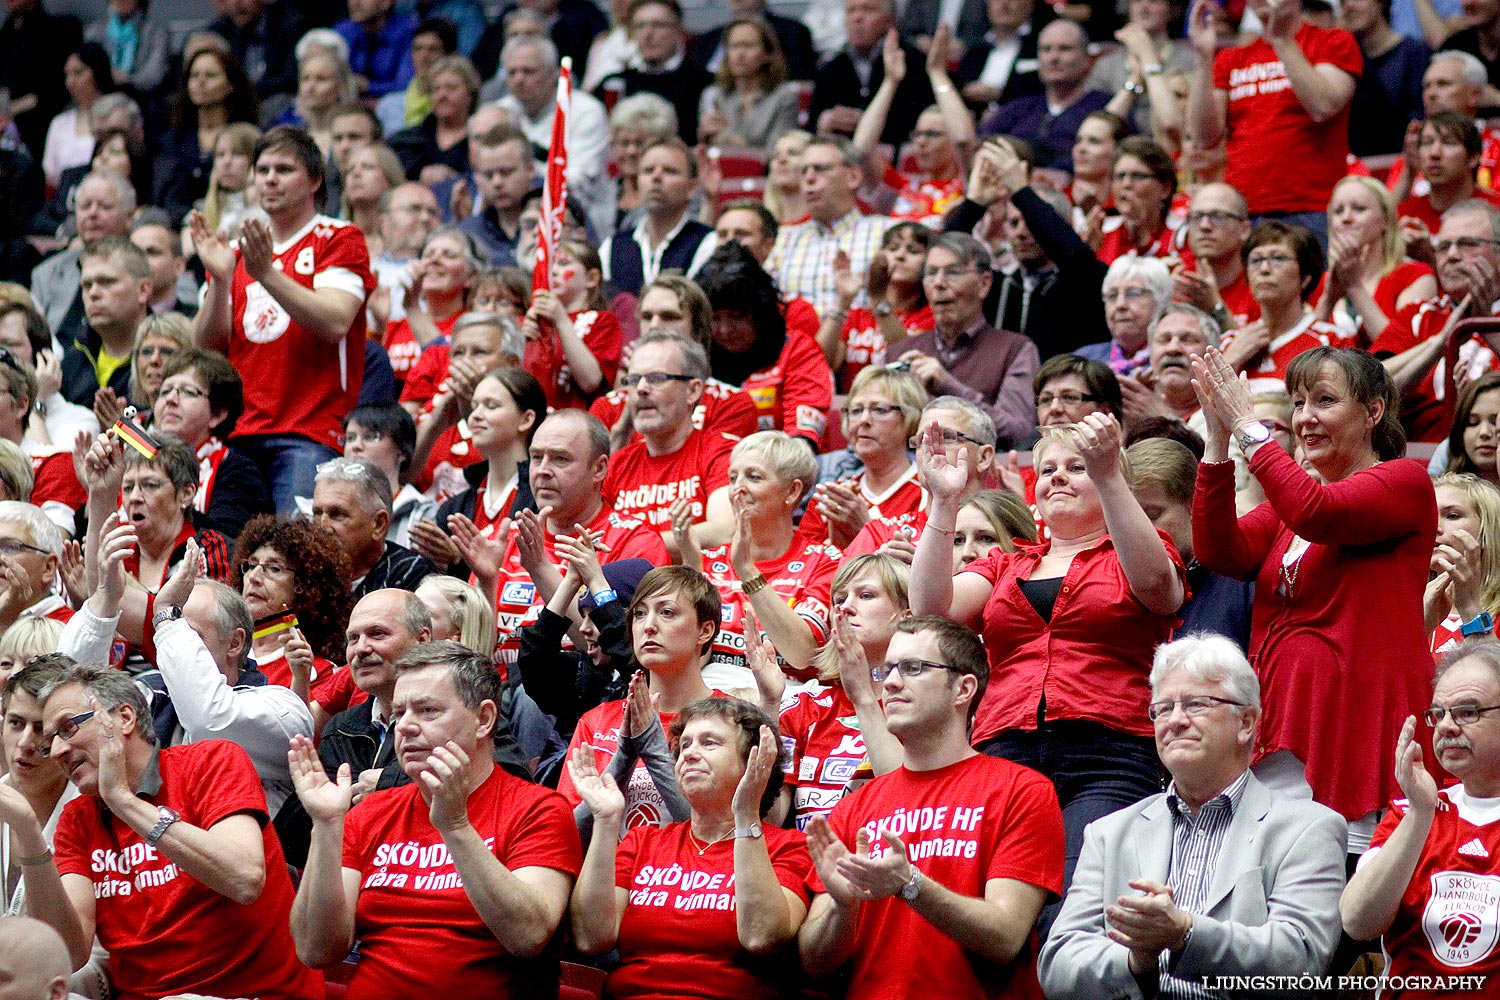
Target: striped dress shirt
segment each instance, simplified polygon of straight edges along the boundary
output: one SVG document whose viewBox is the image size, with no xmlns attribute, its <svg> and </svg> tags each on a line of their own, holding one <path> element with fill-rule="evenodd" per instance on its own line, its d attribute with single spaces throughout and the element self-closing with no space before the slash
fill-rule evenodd
<svg viewBox="0 0 1500 1000">
<path fill-rule="evenodd" d="M 1173 890 L 1176 906 L 1198 915 L 1204 912 L 1223 843 L 1247 784 L 1249 771 L 1245 771 L 1221 793 L 1202 805 L 1195 816 L 1176 793 L 1175 782 L 1168 788 L 1166 801 L 1172 816 L 1173 839 L 1168 884 Z M 1164 970 L 1171 969 L 1170 952 L 1163 952 L 1159 996 L 1189 1000 L 1210 1000 L 1220 996 L 1187 979 L 1179 979 Z"/>
</svg>

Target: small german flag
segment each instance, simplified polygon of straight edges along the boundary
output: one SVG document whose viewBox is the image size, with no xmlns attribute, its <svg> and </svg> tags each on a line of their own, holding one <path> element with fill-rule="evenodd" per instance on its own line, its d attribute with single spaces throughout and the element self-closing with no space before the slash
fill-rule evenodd
<svg viewBox="0 0 1500 1000">
<path fill-rule="evenodd" d="M 276 614 L 270 615 L 256 621 L 254 626 L 253 639 L 259 639 L 286 631 L 297 627 L 299 623 L 297 616 L 293 611 L 287 610 Z"/>
<path fill-rule="evenodd" d="M 124 410 L 120 419 L 110 428 L 109 432 L 137 451 L 148 461 L 153 460 L 158 452 L 158 445 L 141 426 L 136 419 L 137 411 L 132 405 Z"/>
</svg>

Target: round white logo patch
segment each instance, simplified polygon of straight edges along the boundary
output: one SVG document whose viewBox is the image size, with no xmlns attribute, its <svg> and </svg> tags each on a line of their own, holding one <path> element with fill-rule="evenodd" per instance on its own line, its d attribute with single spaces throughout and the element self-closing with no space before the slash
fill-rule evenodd
<svg viewBox="0 0 1500 1000">
<path fill-rule="evenodd" d="M 290 317 L 277 301 L 268 293 L 260 282 L 254 282 L 246 287 L 246 303 L 243 316 L 243 328 L 245 336 L 250 342 L 259 344 L 270 343 L 283 335 L 289 327 Z"/>
<path fill-rule="evenodd" d="M 1449 967 L 1464 968 L 1478 963 L 1491 953 L 1500 937 L 1500 877 L 1451 872 L 1438 872 L 1431 877 L 1431 896 L 1422 916 L 1422 927 L 1436 958 Z"/>
</svg>

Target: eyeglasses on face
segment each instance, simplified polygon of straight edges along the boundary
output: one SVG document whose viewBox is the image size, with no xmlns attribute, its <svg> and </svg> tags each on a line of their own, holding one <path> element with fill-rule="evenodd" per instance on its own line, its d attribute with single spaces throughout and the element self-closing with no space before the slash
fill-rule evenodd
<svg viewBox="0 0 1500 1000">
<path fill-rule="evenodd" d="M 872 679 L 877 683 L 883 683 L 892 671 L 899 671 L 904 678 L 913 678 L 919 676 L 928 669 L 953 671 L 957 673 L 957 668 L 949 665 L 918 658 L 909 658 L 898 661 L 880 663 L 871 668 Z"/>
<path fill-rule="evenodd" d="M 1218 226 L 1237 221 L 1245 221 L 1247 216 L 1221 210 L 1202 210 L 1200 211 L 1191 211 L 1186 215 L 1186 220 L 1189 225 L 1201 225 L 1206 223 L 1211 226 Z"/>
<path fill-rule="evenodd" d="M 24 551 L 28 551 L 46 555 L 52 554 L 47 550 L 21 541 L 17 539 L 0 539 L 0 556 L 13 557 Z"/>
<path fill-rule="evenodd" d="M 1122 298 L 1127 301 L 1134 302 L 1147 297 L 1154 298 L 1153 293 L 1148 289 L 1136 285 L 1122 288 L 1114 288 L 1103 290 L 1103 300 L 1107 303 L 1113 302 Z"/>
<path fill-rule="evenodd" d="M 258 570 L 267 576 L 273 579 L 279 578 L 290 572 L 290 568 L 283 563 L 272 561 L 264 561 L 246 560 L 239 567 L 242 578 L 248 576 L 252 570 Z"/>
<path fill-rule="evenodd" d="M 1150 703 L 1147 709 L 1148 718 L 1153 722 L 1163 721 L 1172 714 L 1176 706 L 1180 705 L 1185 713 L 1190 717 L 1199 717 L 1219 706 L 1226 705 L 1238 707 L 1245 707 L 1242 703 L 1219 697 L 1198 695 L 1170 700 L 1163 700 Z"/>
<path fill-rule="evenodd" d="M 659 386 L 669 381 L 688 382 L 693 381 L 693 376 L 682 374 L 658 372 L 639 374 L 630 374 L 620 377 L 620 385 L 625 388 L 633 388 L 643 382 L 652 387 Z"/>
<path fill-rule="evenodd" d="M 68 742 L 74 738 L 83 724 L 95 716 L 97 711 L 90 711 L 64 719 L 52 733 L 44 733 L 40 742 L 40 755 L 44 758 L 50 758 L 53 742 L 58 739 Z"/>
<path fill-rule="evenodd" d="M 163 385 L 159 392 L 159 397 L 164 398 L 175 395 L 180 398 L 188 400 L 198 400 L 207 398 L 209 394 L 205 391 L 189 385 L 175 384 L 173 385 Z"/>
<path fill-rule="evenodd" d="M 1065 391 L 1061 392 L 1043 392 L 1037 396 L 1036 403 L 1038 409 L 1044 409 L 1056 402 L 1068 407 L 1076 406 L 1086 401 L 1091 402 L 1099 402 L 1099 396 L 1073 391 Z"/>
<path fill-rule="evenodd" d="M 1112 178 L 1115 182 L 1127 181 L 1138 183 L 1143 183 L 1154 179 L 1155 175 L 1151 173 L 1143 171 L 1136 171 L 1122 170 L 1113 173 Z"/>
<path fill-rule="evenodd" d="M 1247 268 L 1255 269 L 1267 266 L 1281 267 L 1296 263 L 1296 257 L 1283 251 L 1263 254 L 1251 254 L 1246 259 Z"/>
<path fill-rule="evenodd" d="M 896 405 L 870 404 L 861 404 L 849 408 L 846 412 L 851 420 L 858 420 L 868 415 L 873 419 L 882 419 L 898 415 L 903 412 L 903 408 Z"/>
<path fill-rule="evenodd" d="M 1500 240 L 1466 236 L 1453 239 L 1434 237 L 1429 241 L 1434 253 L 1439 255 L 1447 253 L 1451 249 L 1456 248 L 1462 253 L 1470 253 L 1486 245 L 1500 246 Z"/>
<path fill-rule="evenodd" d="M 1451 718 L 1455 726 L 1464 727 L 1474 724 L 1486 713 L 1500 710 L 1500 705 L 1482 707 L 1477 705 L 1459 705 L 1446 707 L 1438 706 L 1430 708 L 1423 714 L 1428 727 L 1436 728 L 1441 722 L 1445 715 Z"/>
</svg>

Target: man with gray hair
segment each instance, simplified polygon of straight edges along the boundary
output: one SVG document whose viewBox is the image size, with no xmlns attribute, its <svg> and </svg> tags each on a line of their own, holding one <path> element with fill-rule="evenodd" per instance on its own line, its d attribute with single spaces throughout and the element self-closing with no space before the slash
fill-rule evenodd
<svg viewBox="0 0 1500 1000">
<path fill-rule="evenodd" d="M 0 501 L 0 635 L 20 618 L 28 615 L 49 618 L 65 624 L 74 613 L 60 595 L 58 571 L 64 540 L 57 527 L 43 510 L 31 504 L 17 501 Z"/>
<path fill-rule="evenodd" d="M 1137 374 L 1119 378 L 1127 426 L 1152 417 L 1164 417 L 1188 421 L 1200 409 L 1192 383 L 1191 358 L 1200 358 L 1209 346 L 1218 347 L 1221 330 L 1214 318 L 1193 305 L 1169 301 L 1148 327 L 1149 366 Z"/>
<path fill-rule="evenodd" d="M 1493 714 L 1500 703 L 1500 642 L 1488 636 L 1468 639 L 1439 661 L 1431 706 L 1424 716 L 1439 765 L 1459 781 L 1440 790 L 1424 762 L 1416 717 L 1407 718 L 1395 748 L 1396 776 L 1404 797 L 1392 802 L 1344 892 L 1340 907 L 1345 932 L 1363 942 L 1380 936 L 1388 976 L 1472 976 L 1473 990 L 1500 971 L 1500 952 L 1495 945 L 1500 903 L 1495 887 L 1500 878 L 1500 817 L 1494 805 L 1500 794 L 1500 720 Z"/>
<path fill-rule="evenodd" d="M 313 498 L 312 519 L 331 530 L 350 559 L 353 578 L 352 591 L 358 599 L 376 590 L 390 588 L 414 591 L 424 577 L 437 571 L 426 557 L 386 539 L 392 512 L 393 496 L 389 480 L 374 464 L 364 459 L 340 457 L 320 464 L 317 468 Z"/>
<path fill-rule="evenodd" d="M 443 213 L 430 187 L 414 182 L 406 182 L 389 189 L 379 201 L 382 250 L 370 263 L 378 282 L 378 289 L 370 298 L 372 312 L 377 312 L 382 296 L 387 303 L 386 318 L 389 324 L 405 318 L 404 295 L 412 280 L 413 267 L 427 239 L 440 223 Z"/>
<path fill-rule="evenodd" d="M 121 996 L 175 995 L 254 996 L 284 1000 L 316 995 L 319 979 L 298 962 L 288 925 L 294 894 L 281 846 L 272 828 L 262 785 L 246 752 L 232 742 L 218 739 L 172 747 L 158 747 L 145 698 L 129 675 L 109 667 L 85 664 L 71 667 L 43 690 L 43 753 L 59 764 L 82 794 L 64 808 L 50 850 L 31 806 L 7 800 L 7 820 L 26 875 L 28 912 L 61 934 L 75 969 L 88 961 L 94 936 L 110 955 L 112 985 Z"/>
<path fill-rule="evenodd" d="M 81 288 L 81 249 L 65 249 L 43 261 L 32 272 L 31 289 L 37 304 L 59 344 L 68 348 L 82 334 L 85 320 Z M 130 221 L 137 206 L 134 188 L 128 180 L 114 170 L 98 167 L 83 178 L 77 189 L 74 209 L 79 239 L 84 246 L 107 236 L 128 237 Z"/>
<path fill-rule="evenodd" d="M 1344 882 L 1346 822 L 1328 807 L 1268 790 L 1249 770 L 1261 714 L 1259 680 L 1243 654 L 1227 637 L 1194 634 L 1159 647 L 1153 661 L 1149 707 L 1158 753 L 1172 779 L 1166 791 L 1089 824 L 1075 876 L 1040 956 L 1037 974 L 1048 998 L 1106 998 L 1146 995 L 1203 998 L 1229 996 L 1212 985 L 1215 976 L 1322 975 L 1339 939 L 1338 898 Z"/>
<path fill-rule="evenodd" d="M 923 285 L 934 319 L 934 329 L 906 340 L 901 358 L 933 395 L 955 395 L 982 408 L 996 424 L 999 448 L 1010 449 L 1030 434 L 1036 421 L 1032 379 L 1040 363 L 1037 346 L 1022 334 L 995 328 L 984 319 L 984 304 L 993 278 L 989 249 L 972 236 L 950 232 L 936 236 L 929 247 L 922 273 Z"/>
</svg>

